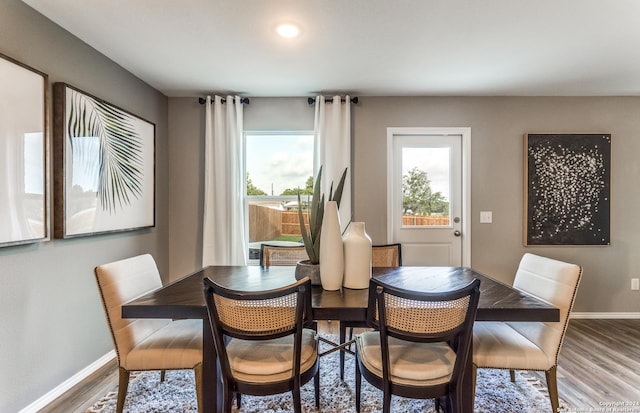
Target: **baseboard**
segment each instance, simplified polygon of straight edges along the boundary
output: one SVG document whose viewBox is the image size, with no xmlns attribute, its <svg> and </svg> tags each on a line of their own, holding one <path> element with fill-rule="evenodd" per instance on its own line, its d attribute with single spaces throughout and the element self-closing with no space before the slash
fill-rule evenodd
<svg viewBox="0 0 640 413">
<path fill-rule="evenodd" d="M 115 350 L 112 350 L 65 381 L 17 413 L 36 413 L 51 403 L 74 386 L 114 359 L 116 356 Z"/>
<path fill-rule="evenodd" d="M 572 312 L 569 318 L 576 319 L 640 319 L 640 312 Z"/>
</svg>

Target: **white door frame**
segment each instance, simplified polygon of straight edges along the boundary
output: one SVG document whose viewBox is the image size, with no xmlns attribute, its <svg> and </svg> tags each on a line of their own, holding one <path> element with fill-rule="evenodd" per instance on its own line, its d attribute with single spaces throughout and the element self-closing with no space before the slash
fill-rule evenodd
<svg viewBox="0 0 640 413">
<path fill-rule="evenodd" d="M 398 135 L 458 135 L 462 137 L 462 247 L 462 266 L 471 267 L 471 178 L 470 169 L 471 171 L 471 127 L 387 127 L 387 212 L 392 211 L 393 207 L 392 191 L 394 183 L 393 180 L 393 136 Z M 390 243 L 393 239 L 393 230 L 392 221 L 387 215 L 387 242 Z"/>
</svg>

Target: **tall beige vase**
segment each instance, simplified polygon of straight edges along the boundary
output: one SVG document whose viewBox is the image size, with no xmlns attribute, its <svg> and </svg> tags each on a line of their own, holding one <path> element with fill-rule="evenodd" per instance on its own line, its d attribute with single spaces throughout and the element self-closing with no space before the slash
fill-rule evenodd
<svg viewBox="0 0 640 413">
<path fill-rule="evenodd" d="M 343 238 L 344 252 L 344 275 L 343 286 L 352 289 L 363 289 L 369 287 L 369 281 L 371 277 L 372 249 L 372 242 L 365 230 L 365 222 L 352 222 L 347 233 Z"/>
<path fill-rule="evenodd" d="M 327 201 L 325 207 L 322 228 L 320 236 L 320 278 L 323 289 L 332 291 L 339 290 L 342 285 L 344 266 L 344 256 L 339 214 L 336 201 Z"/>
</svg>

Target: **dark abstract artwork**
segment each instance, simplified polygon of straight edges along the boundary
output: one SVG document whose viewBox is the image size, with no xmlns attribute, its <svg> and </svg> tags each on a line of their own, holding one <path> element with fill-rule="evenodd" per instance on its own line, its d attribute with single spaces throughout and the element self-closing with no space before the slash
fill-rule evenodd
<svg viewBox="0 0 640 413">
<path fill-rule="evenodd" d="M 526 223 L 524 231 L 525 245 L 610 245 L 610 176 L 611 134 L 528 134 L 525 138 L 525 217 Z"/>
</svg>

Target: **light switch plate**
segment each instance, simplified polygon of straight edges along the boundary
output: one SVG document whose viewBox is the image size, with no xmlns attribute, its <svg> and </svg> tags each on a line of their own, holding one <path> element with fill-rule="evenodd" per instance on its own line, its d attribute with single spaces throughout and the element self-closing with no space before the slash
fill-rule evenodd
<svg viewBox="0 0 640 413">
<path fill-rule="evenodd" d="M 481 211 L 480 214 L 480 223 L 492 223 L 492 211 Z"/>
<path fill-rule="evenodd" d="M 640 279 L 636 278 L 632 278 L 634 279 L 631 279 L 631 290 L 640 290 Z"/>
</svg>

